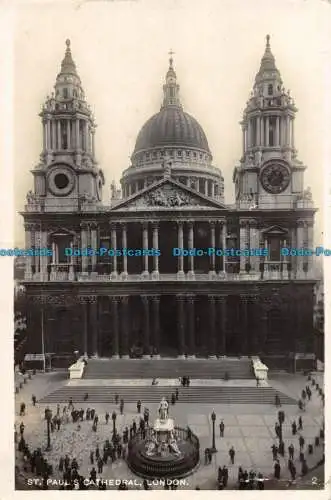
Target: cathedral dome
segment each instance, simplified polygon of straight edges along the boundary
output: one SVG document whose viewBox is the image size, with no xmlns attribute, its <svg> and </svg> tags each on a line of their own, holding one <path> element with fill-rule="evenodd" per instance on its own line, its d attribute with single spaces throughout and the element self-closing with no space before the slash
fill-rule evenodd
<svg viewBox="0 0 331 500">
<path fill-rule="evenodd" d="M 142 151 L 165 146 L 186 147 L 195 148 L 210 153 L 207 138 L 202 128 L 195 118 L 183 111 L 182 107 L 175 105 L 167 105 L 162 108 L 159 113 L 154 115 L 144 124 L 137 137 L 134 153 Z"/>
</svg>

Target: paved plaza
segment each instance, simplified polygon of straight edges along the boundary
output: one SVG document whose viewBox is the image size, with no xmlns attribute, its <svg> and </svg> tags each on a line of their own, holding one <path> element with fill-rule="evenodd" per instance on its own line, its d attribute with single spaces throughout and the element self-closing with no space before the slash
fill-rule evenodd
<svg viewBox="0 0 331 500">
<path fill-rule="evenodd" d="M 193 489 L 198 486 L 202 489 L 216 489 L 217 467 L 225 465 L 229 468 L 229 488 L 233 487 L 237 481 L 238 467 L 249 470 L 253 469 L 267 477 L 273 474 L 273 460 L 271 448 L 273 443 L 277 444 L 274 427 L 276 422 L 278 409 L 271 405 L 217 405 L 179 404 L 169 407 L 171 417 L 175 419 L 176 425 L 184 427 L 188 425 L 199 438 L 201 447 L 201 463 L 195 473 L 186 479 L 185 488 Z M 67 453 L 71 458 L 77 458 L 80 473 L 87 477 L 92 466 L 89 463 L 89 454 L 99 444 L 101 450 L 105 440 L 111 438 L 112 422 L 107 425 L 104 416 L 106 411 L 111 414 L 114 409 L 118 414 L 116 424 L 118 431 L 131 424 L 134 418 L 139 424 L 139 417 L 134 404 L 125 404 L 124 415 L 119 415 L 119 408 L 114 404 L 101 405 L 88 403 L 79 404 L 79 408 L 94 407 L 99 417 L 97 433 L 92 431 L 92 421 L 79 422 L 80 430 L 77 423 L 65 424 L 51 435 L 52 451 L 45 454 L 54 468 L 54 478 L 61 478 L 58 468 L 59 458 Z M 31 397 L 33 393 L 39 399 L 68 382 L 58 373 L 51 374 L 37 374 L 25 385 L 16 397 L 16 416 L 15 421 L 18 426 L 22 420 L 26 426 L 25 437 L 32 451 L 38 446 L 44 447 L 46 443 L 46 423 L 43 419 L 46 405 L 38 404 L 34 408 L 31 404 Z M 314 438 L 318 435 L 323 420 L 321 399 L 313 388 L 312 400 L 307 403 L 306 412 L 301 412 L 297 406 L 287 405 L 282 408 L 285 412 L 285 421 L 283 432 L 286 453 L 284 458 L 280 457 L 281 473 L 281 480 L 287 483 L 289 479 L 287 467 L 287 448 L 292 442 L 295 449 L 295 458 L 298 476 L 301 468 L 298 462 L 299 448 L 298 435 L 292 436 L 291 423 L 301 415 L 303 420 L 303 434 L 307 445 L 314 442 Z M 299 375 L 280 375 L 269 381 L 270 385 L 298 400 L 302 389 L 307 385 L 307 378 Z M 134 479 L 143 482 L 131 473 L 123 460 L 119 460 L 112 464 L 105 465 L 102 475 L 102 479 Z M 213 409 L 216 413 L 216 452 L 210 465 L 204 465 L 204 449 L 212 444 L 212 426 L 210 416 Z M 322 445 L 310 455 L 305 451 L 308 467 L 314 466 L 322 456 Z M 19 405 L 23 400 L 27 405 L 26 417 L 19 417 Z M 236 452 L 234 465 L 230 464 L 228 450 L 232 445 Z M 157 413 L 157 404 L 148 404 L 152 422 Z M 220 439 L 218 425 L 222 417 L 225 425 L 224 437 Z M 318 374 L 314 377 L 322 384 L 322 376 Z M 49 405 L 55 415 L 57 405 Z"/>
</svg>

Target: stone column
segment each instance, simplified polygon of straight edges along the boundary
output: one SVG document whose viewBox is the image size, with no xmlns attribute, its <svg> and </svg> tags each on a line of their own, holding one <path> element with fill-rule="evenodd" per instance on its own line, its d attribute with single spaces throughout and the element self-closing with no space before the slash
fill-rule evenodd
<svg viewBox="0 0 331 500">
<path fill-rule="evenodd" d="M 149 358 L 150 349 L 149 349 L 151 344 L 150 339 L 150 312 L 149 303 L 150 297 L 147 295 L 142 295 L 141 298 L 142 298 L 143 308 L 143 313 L 144 319 L 143 317 L 144 325 L 144 340 L 143 351 L 144 357 Z"/>
<path fill-rule="evenodd" d="M 183 225 L 183 221 L 177 221 L 178 233 L 178 248 L 183 250 L 184 244 Z M 178 257 L 178 267 L 177 276 L 180 280 L 184 278 L 184 259 L 183 255 L 180 254 Z"/>
<path fill-rule="evenodd" d="M 142 223 L 143 233 L 143 249 L 147 251 L 148 249 L 148 222 L 144 222 Z M 143 256 L 143 270 L 142 275 L 145 279 L 149 277 L 149 261 L 148 263 L 149 258 L 147 253 L 146 251 L 146 255 Z"/>
<path fill-rule="evenodd" d="M 116 297 L 111 297 L 112 320 L 113 338 L 113 358 L 118 359 L 119 357 L 119 324 L 118 309 L 119 297 L 114 296 Z"/>
<path fill-rule="evenodd" d="M 288 114 L 286 117 L 286 145 L 289 146 L 290 146 L 290 132 L 291 134 L 290 127 L 290 117 Z"/>
<path fill-rule="evenodd" d="M 245 154 L 246 148 L 246 129 L 245 126 L 242 130 L 242 145 L 243 155 Z"/>
<path fill-rule="evenodd" d="M 96 256 L 95 252 L 97 249 L 97 223 L 93 222 L 90 223 L 91 239 L 91 246 L 94 251 L 94 253 L 91 257 L 92 271 L 92 273 L 97 274 L 96 270 L 97 262 L 97 254 Z"/>
<path fill-rule="evenodd" d="M 242 333 L 241 337 L 242 343 L 242 353 L 247 356 L 247 350 L 248 322 L 248 297 L 245 295 L 240 294 L 240 299 L 241 321 L 241 329 Z"/>
<path fill-rule="evenodd" d="M 31 280 L 32 278 L 32 261 L 33 257 L 31 256 L 27 256 L 25 260 L 25 266 L 24 279 L 27 280 Z M 25 229 L 25 248 L 29 250 L 32 246 L 31 240 L 32 241 L 31 235 L 32 225 L 28 223 L 24 225 Z"/>
<path fill-rule="evenodd" d="M 206 178 L 204 181 L 204 192 L 205 196 L 208 196 L 208 181 Z"/>
<path fill-rule="evenodd" d="M 307 230 L 307 240 L 308 248 L 312 249 L 314 246 L 314 225 L 313 221 L 309 221 L 308 223 Z M 307 257 L 308 267 L 308 273 L 312 276 L 313 274 L 314 260 L 313 256 L 309 256 Z"/>
<path fill-rule="evenodd" d="M 66 126 L 67 140 L 67 149 L 70 149 L 70 140 L 71 142 L 70 133 L 70 122 L 69 118 L 66 122 Z"/>
<path fill-rule="evenodd" d="M 95 132 L 94 128 L 91 129 L 91 133 L 92 149 L 91 147 L 92 156 L 94 159 L 95 153 Z"/>
<path fill-rule="evenodd" d="M 251 135 L 252 137 L 251 130 L 252 130 L 251 125 L 251 121 L 249 118 L 248 123 L 248 138 L 247 143 L 248 149 L 251 147 L 252 143 L 252 139 Z"/>
<path fill-rule="evenodd" d="M 257 249 L 259 249 L 260 245 L 259 240 L 260 242 L 259 232 L 257 226 L 257 221 L 253 219 L 249 221 L 249 239 L 250 243 L 249 244 L 250 248 Z M 260 256 L 253 256 L 251 258 L 250 256 L 251 271 L 254 273 L 259 273 Z"/>
<path fill-rule="evenodd" d="M 152 224 L 153 236 L 153 247 L 154 251 L 158 250 L 159 248 L 159 227 L 157 222 L 153 222 Z M 153 268 L 152 276 L 155 280 L 159 278 L 159 257 L 158 255 L 154 255 L 153 260 Z"/>
<path fill-rule="evenodd" d="M 209 355 L 208 357 L 212 358 L 216 358 L 217 349 L 216 344 L 216 322 L 215 301 L 215 297 L 210 295 L 208 295 L 209 309 L 209 317 L 210 321 L 209 330 Z"/>
<path fill-rule="evenodd" d="M 125 223 L 123 223 L 122 226 L 122 248 L 125 249 L 127 248 L 127 227 Z M 127 260 L 127 254 L 123 255 L 123 272 L 121 273 L 122 279 L 127 279 L 128 275 Z"/>
<path fill-rule="evenodd" d="M 43 123 L 43 151 L 46 151 L 47 149 L 47 123 L 45 120 Z"/>
<path fill-rule="evenodd" d="M 261 120 L 261 146 L 265 146 L 265 119 L 262 115 Z"/>
<path fill-rule="evenodd" d="M 112 258 L 112 270 L 111 275 L 112 279 L 116 279 L 118 274 L 117 271 L 117 258 L 116 254 L 117 246 L 117 228 L 116 223 L 112 223 L 111 226 L 111 247 L 114 251 L 114 255 Z"/>
<path fill-rule="evenodd" d="M 243 219 L 241 220 L 240 221 L 240 249 L 242 250 L 246 248 L 247 247 L 246 236 L 247 220 Z M 246 266 L 247 261 L 247 257 L 241 254 L 240 259 L 240 273 L 245 273 L 246 271 L 245 264 Z"/>
<path fill-rule="evenodd" d="M 215 249 L 216 247 L 215 227 L 215 221 L 211 221 L 210 224 L 211 248 Z M 216 258 L 215 253 L 213 253 L 210 258 L 210 268 L 209 273 L 210 277 L 212 277 L 216 275 L 216 270 L 215 272 L 216 264 L 215 260 Z"/>
<path fill-rule="evenodd" d="M 300 219 L 297 223 L 297 248 L 299 249 L 303 248 L 304 244 L 304 237 L 305 221 Z M 297 256 L 295 259 L 297 267 L 297 278 L 304 277 L 303 266 L 304 260 L 303 256 Z"/>
<path fill-rule="evenodd" d="M 259 115 L 256 119 L 256 140 L 257 144 L 255 145 L 260 146 L 261 144 L 261 118 Z"/>
<path fill-rule="evenodd" d="M 189 250 L 194 248 L 194 228 L 193 223 L 192 221 L 188 221 L 188 248 Z M 194 257 L 193 255 L 189 255 L 188 260 L 189 260 L 189 264 L 188 277 L 190 278 L 194 278 Z"/>
<path fill-rule="evenodd" d="M 179 351 L 179 357 L 184 359 L 186 350 L 185 333 L 185 328 L 186 324 L 185 319 L 185 296 L 183 295 L 178 295 L 176 296 L 177 302 L 177 316 L 178 320 L 177 321 L 178 329 Z"/>
<path fill-rule="evenodd" d="M 217 301 L 217 303 L 219 322 L 218 320 L 219 328 L 219 339 L 220 337 L 218 352 L 223 356 L 227 355 L 226 354 L 226 297 L 224 296 L 218 296 L 216 297 Z"/>
<path fill-rule="evenodd" d="M 75 144 L 76 150 L 80 150 L 81 149 L 80 138 L 80 134 L 79 119 L 77 119 L 75 123 L 76 127 L 75 128 Z"/>
<path fill-rule="evenodd" d="M 88 123 L 89 122 L 85 121 L 84 125 L 84 149 L 87 153 L 89 151 L 89 147 L 88 134 L 89 136 L 88 129 Z"/>
<path fill-rule="evenodd" d="M 224 252 L 227 248 L 227 238 L 226 240 L 227 232 L 227 226 L 226 221 L 221 221 L 220 224 L 219 243 L 220 249 L 221 247 L 223 251 L 223 255 L 224 256 L 220 257 L 220 275 L 221 275 L 225 276 L 226 272 L 226 257 L 224 253 Z"/>
<path fill-rule="evenodd" d="M 47 134 L 46 145 L 47 151 L 51 150 L 51 130 L 50 119 L 48 116 L 47 121 Z"/>
<path fill-rule="evenodd" d="M 57 120 L 57 149 L 60 150 L 61 150 L 62 145 L 61 134 L 61 120 Z"/>
<path fill-rule="evenodd" d="M 83 329 L 82 350 L 86 358 L 88 355 L 88 302 L 87 297 L 83 296 L 79 296 L 78 299 L 82 309 L 83 315 Z"/>
<path fill-rule="evenodd" d="M 54 119 L 52 122 L 52 128 L 51 126 L 52 132 L 52 149 L 53 151 L 57 149 L 56 138 L 56 122 Z"/>
<path fill-rule="evenodd" d="M 196 296 L 192 295 L 188 295 L 187 298 L 187 309 L 188 323 L 187 327 L 188 341 L 188 357 L 191 358 L 195 358 L 195 319 L 194 302 L 196 298 Z"/>
<path fill-rule="evenodd" d="M 266 119 L 266 133 L 265 142 L 266 146 L 269 146 L 269 116 L 267 116 Z"/>
<path fill-rule="evenodd" d="M 259 315 L 257 307 L 259 297 L 256 295 L 249 295 L 248 300 L 249 300 L 251 317 L 252 320 L 249 326 L 248 335 L 249 333 L 248 342 L 248 355 L 255 355 L 258 351 L 258 334 L 257 334 L 259 326 Z"/>
<path fill-rule="evenodd" d="M 89 227 L 87 223 L 83 221 L 80 225 L 81 229 L 81 248 L 85 250 L 88 246 L 88 235 Z M 88 256 L 84 255 L 81 258 L 82 266 L 82 270 L 81 268 L 82 273 L 88 274 Z"/>
<path fill-rule="evenodd" d="M 92 349 L 93 357 L 96 358 L 98 357 L 98 331 L 99 327 L 98 322 L 97 299 L 97 296 L 91 296 L 89 297 L 90 307 L 90 326 L 92 334 Z"/>
<path fill-rule="evenodd" d="M 129 300 L 129 296 L 121 296 L 121 308 L 120 312 L 121 326 L 121 332 L 120 336 L 121 340 L 121 345 L 120 349 L 121 353 L 121 357 L 127 359 L 129 358 L 129 350 L 130 346 L 129 343 L 131 339 L 129 338 L 128 311 Z"/>
<path fill-rule="evenodd" d="M 160 300 L 160 296 L 152 296 L 153 320 L 153 346 L 156 350 L 157 354 L 153 357 L 160 358 L 160 312 L 159 308 Z"/>
<path fill-rule="evenodd" d="M 48 257 L 47 255 L 43 255 L 41 256 L 40 257 L 40 271 L 41 281 L 48 281 Z M 46 229 L 45 229 L 40 232 L 40 248 L 47 248 L 48 246 L 48 233 Z"/>
<path fill-rule="evenodd" d="M 279 120 L 280 120 L 279 116 L 276 117 L 276 121 L 275 138 L 275 146 L 279 147 Z"/>
<path fill-rule="evenodd" d="M 294 119 L 291 119 L 291 145 L 293 149 L 295 148 L 295 144 L 294 127 Z"/>
</svg>

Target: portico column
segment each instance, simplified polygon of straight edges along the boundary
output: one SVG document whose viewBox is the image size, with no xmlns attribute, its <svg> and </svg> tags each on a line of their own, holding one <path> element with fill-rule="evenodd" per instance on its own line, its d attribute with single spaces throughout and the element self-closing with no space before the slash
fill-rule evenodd
<svg viewBox="0 0 331 500">
<path fill-rule="evenodd" d="M 301 220 L 299 220 L 297 224 L 297 246 L 299 249 L 303 248 L 304 242 L 304 235 L 305 221 Z M 295 260 L 296 260 L 297 266 L 297 276 L 298 278 L 303 277 L 303 256 L 298 255 Z"/>
<path fill-rule="evenodd" d="M 241 319 L 241 323 L 242 337 L 241 335 L 242 343 L 242 354 L 246 355 L 247 353 L 247 347 L 248 325 L 248 297 L 245 295 L 240 295 L 240 301 Z"/>
<path fill-rule="evenodd" d="M 160 296 L 153 296 L 152 298 L 153 316 L 153 347 L 154 347 L 156 351 L 156 355 L 155 356 L 156 358 L 160 358 L 160 313 L 159 307 L 160 301 Z"/>
<path fill-rule="evenodd" d="M 215 228 L 215 223 L 216 222 L 212 221 L 210 223 L 211 246 L 214 250 L 214 252 L 216 247 Z M 210 267 L 209 274 L 210 276 L 214 276 L 216 275 L 215 268 L 215 257 L 216 259 L 215 253 L 212 253 L 211 257 L 210 258 Z"/>
<path fill-rule="evenodd" d="M 222 356 L 226 356 L 226 297 L 224 296 L 217 296 L 218 311 L 219 323 L 218 321 L 219 329 L 220 340 L 219 347 L 219 351 Z"/>
<path fill-rule="evenodd" d="M 144 319 L 143 317 L 144 323 L 144 342 L 143 349 L 144 357 L 150 358 L 149 357 L 150 349 L 150 318 L 149 313 L 150 315 L 149 306 L 149 301 L 150 297 L 147 295 L 142 295 L 143 311 Z"/>
<path fill-rule="evenodd" d="M 129 358 L 129 341 L 132 339 L 129 339 L 128 311 L 129 297 L 127 296 L 121 296 L 121 308 L 120 312 L 121 326 L 121 331 L 120 335 L 121 343 L 120 349 L 122 358 Z"/>
<path fill-rule="evenodd" d="M 240 249 L 242 250 L 246 248 L 247 247 L 246 238 L 246 233 L 247 221 L 245 220 L 240 220 Z M 240 255 L 240 273 L 245 273 L 246 269 L 245 267 L 247 259 L 244 255 Z"/>
<path fill-rule="evenodd" d="M 223 256 L 220 256 L 220 274 L 225 274 L 226 272 L 226 258 L 225 253 L 224 253 L 227 248 L 227 240 L 226 242 L 227 230 L 226 221 L 222 221 L 221 223 L 220 221 L 219 243 L 220 248 L 222 248 L 223 252 Z"/>
<path fill-rule="evenodd" d="M 147 252 L 148 248 L 148 222 L 143 222 L 142 226 L 143 228 L 143 250 L 145 250 L 145 254 L 143 257 L 143 270 L 142 274 L 145 278 L 149 277 L 149 268 L 148 261 L 149 257 Z"/>
<path fill-rule="evenodd" d="M 125 249 L 127 248 L 127 227 L 125 223 L 123 223 L 122 226 L 122 248 Z M 126 251 L 124 256 L 123 254 L 123 271 L 121 274 L 122 278 L 125 279 L 126 279 L 128 275 L 127 264 L 127 256 Z"/>
<path fill-rule="evenodd" d="M 112 223 L 111 226 L 111 247 L 114 251 L 114 254 L 112 258 L 112 270 L 111 277 L 114 279 L 118 278 L 117 277 L 117 258 L 116 254 L 117 244 L 117 240 L 116 223 Z"/>
<path fill-rule="evenodd" d="M 194 246 L 194 229 L 193 222 L 189 220 L 188 225 L 188 248 L 189 250 L 193 250 Z M 192 278 L 194 277 L 194 257 L 193 255 L 189 255 L 188 259 L 189 261 L 189 265 L 188 276 Z"/>
<path fill-rule="evenodd" d="M 188 326 L 187 330 L 188 338 L 188 357 L 191 358 L 195 358 L 195 321 L 194 302 L 196 298 L 196 297 L 192 295 L 188 295 L 190 296 L 187 296 L 187 308 Z"/>
<path fill-rule="evenodd" d="M 91 130 L 91 139 L 92 143 L 91 146 L 92 146 L 91 148 L 92 156 L 94 159 L 95 151 L 95 130 L 93 127 Z"/>
<path fill-rule="evenodd" d="M 31 280 L 32 278 L 32 261 L 33 257 L 31 256 L 27 256 L 26 258 L 26 262 L 24 275 L 24 279 L 27 280 Z M 32 225 L 30 224 L 25 224 L 25 248 L 29 250 L 32 246 L 31 241 L 31 233 Z"/>
<path fill-rule="evenodd" d="M 46 145 L 47 151 L 51 150 L 51 131 L 50 118 L 48 118 L 47 121 L 47 136 Z"/>
<path fill-rule="evenodd" d="M 118 309 L 119 297 L 111 297 L 112 318 L 113 340 L 113 357 L 117 359 L 119 358 L 119 326 Z"/>
<path fill-rule="evenodd" d="M 81 245 L 82 249 L 86 249 L 88 245 L 88 224 L 84 222 L 82 222 L 80 226 L 81 228 Z M 88 271 L 88 256 L 86 255 L 82 255 L 81 259 L 82 265 L 82 270 L 81 268 L 82 273 L 87 273 Z"/>
<path fill-rule="evenodd" d="M 259 249 L 259 233 L 257 227 L 257 221 L 252 219 L 249 224 L 249 247 L 253 249 Z M 259 269 L 260 257 L 258 256 L 252 256 L 251 258 L 250 256 L 251 271 L 255 273 L 259 273 Z"/>
<path fill-rule="evenodd" d="M 210 295 L 208 295 L 209 309 L 209 317 L 210 323 L 209 327 L 210 327 L 209 333 L 210 337 L 209 346 L 209 355 L 208 357 L 212 358 L 216 358 L 216 328 L 215 301 L 215 297 Z"/>
<path fill-rule="evenodd" d="M 94 357 L 98 357 L 98 320 L 97 301 L 97 297 L 95 296 L 91 296 L 90 298 L 89 296 L 90 310 L 90 326 L 92 334 L 92 352 Z"/>
<path fill-rule="evenodd" d="M 179 357 L 180 357 L 184 358 L 186 349 L 185 338 L 185 296 L 183 295 L 178 295 L 176 296 L 177 300 L 177 321 L 178 329 L 179 351 Z"/>
<path fill-rule="evenodd" d="M 158 237 L 159 235 L 158 230 L 159 232 L 159 227 L 157 222 L 153 222 L 152 226 L 153 232 L 153 246 L 154 252 L 158 250 L 159 244 L 159 239 Z M 153 278 L 157 279 L 159 276 L 159 256 L 155 253 L 154 253 L 153 260 L 153 266 L 154 268 L 152 274 Z"/>
<path fill-rule="evenodd" d="M 177 221 L 178 231 L 178 248 L 182 250 L 184 246 L 183 226 L 183 222 L 181 221 Z M 184 258 L 181 252 L 178 257 L 178 269 L 177 274 L 178 278 L 183 278 L 184 276 Z"/>
<path fill-rule="evenodd" d="M 97 245 L 97 225 L 94 221 L 90 223 L 91 237 L 91 246 L 94 251 L 91 257 L 91 263 L 92 273 L 96 273 L 97 257 L 96 253 Z"/>
<path fill-rule="evenodd" d="M 43 281 L 47 281 L 48 279 L 48 268 L 47 270 L 48 264 L 48 256 L 46 255 L 41 255 L 40 258 L 40 270 L 41 280 Z M 44 228 L 40 233 L 40 248 L 47 248 L 48 246 L 48 233 L 46 228 Z"/>
<path fill-rule="evenodd" d="M 79 296 L 79 302 L 80 302 L 83 313 L 83 334 L 82 349 L 84 353 L 84 356 L 87 357 L 88 355 L 88 302 L 86 297 L 84 296 Z"/>
<path fill-rule="evenodd" d="M 290 117 L 288 114 L 286 117 L 286 145 L 289 146 L 290 146 L 290 136 L 291 132 L 290 127 Z"/>
</svg>

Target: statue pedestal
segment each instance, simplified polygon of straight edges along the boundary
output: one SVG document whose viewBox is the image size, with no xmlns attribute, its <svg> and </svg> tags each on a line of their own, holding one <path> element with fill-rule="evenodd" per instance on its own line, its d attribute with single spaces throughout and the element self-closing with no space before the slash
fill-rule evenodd
<svg viewBox="0 0 331 500">
<path fill-rule="evenodd" d="M 157 419 L 155 420 L 153 428 L 155 432 L 163 432 L 167 433 L 173 431 L 174 429 L 174 420 L 170 418 L 169 418 L 165 420 Z"/>
</svg>

